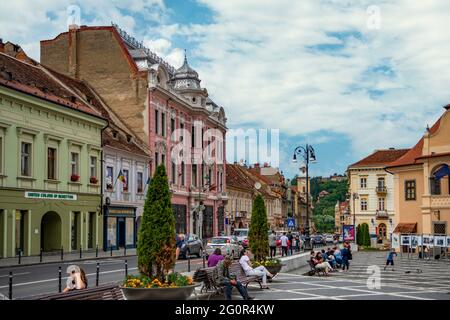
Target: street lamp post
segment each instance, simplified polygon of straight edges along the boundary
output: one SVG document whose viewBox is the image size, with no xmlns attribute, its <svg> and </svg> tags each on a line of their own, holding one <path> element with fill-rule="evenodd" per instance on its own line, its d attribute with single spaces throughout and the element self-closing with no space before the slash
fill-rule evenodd
<svg viewBox="0 0 450 320">
<path fill-rule="evenodd" d="M 359 197 L 358 193 L 354 192 L 352 195 L 353 203 L 353 218 L 354 234 L 354 238 L 355 246 L 357 243 L 357 238 L 356 240 L 357 235 L 356 224 L 356 213 L 355 200 L 358 199 L 359 199 Z"/>
<path fill-rule="evenodd" d="M 297 155 L 302 155 L 305 161 L 306 181 L 306 218 L 305 239 L 305 243 L 304 247 L 306 251 L 311 249 L 310 229 L 309 212 L 309 161 L 314 162 L 316 159 L 314 150 L 312 146 L 306 144 L 306 147 L 300 146 L 296 147 L 294 151 L 293 158 L 293 163 L 297 162 Z"/>
</svg>

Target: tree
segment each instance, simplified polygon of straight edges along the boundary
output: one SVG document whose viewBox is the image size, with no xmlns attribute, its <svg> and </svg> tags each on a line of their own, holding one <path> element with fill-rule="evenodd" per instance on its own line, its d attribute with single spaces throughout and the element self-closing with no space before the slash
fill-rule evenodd
<svg viewBox="0 0 450 320">
<path fill-rule="evenodd" d="M 358 225 L 356 231 L 356 240 L 358 245 L 362 246 L 361 228 L 361 225 Z"/>
<path fill-rule="evenodd" d="M 154 275 L 159 279 L 163 281 L 165 273 L 174 267 L 176 247 L 175 240 L 175 219 L 171 204 L 171 195 L 169 189 L 168 181 L 164 164 L 156 168 L 155 173 L 148 188 L 144 206 L 141 226 L 139 231 L 137 251 L 138 257 L 138 268 L 141 273 L 150 277 Z"/>
<path fill-rule="evenodd" d="M 362 245 L 366 247 L 370 247 L 371 245 L 369 230 L 369 228 L 368 224 L 364 223 L 363 225 L 364 227 L 362 236 L 363 238 Z"/>
<path fill-rule="evenodd" d="M 248 238 L 251 251 L 257 261 L 263 260 L 267 256 L 269 252 L 268 234 L 269 228 L 267 217 L 266 210 L 263 198 L 261 195 L 257 195 L 253 202 L 253 206 Z"/>
</svg>

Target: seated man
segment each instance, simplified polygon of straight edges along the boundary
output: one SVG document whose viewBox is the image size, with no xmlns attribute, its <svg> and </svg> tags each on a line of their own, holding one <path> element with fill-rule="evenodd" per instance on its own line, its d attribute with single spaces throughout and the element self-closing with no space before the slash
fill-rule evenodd
<svg viewBox="0 0 450 320">
<path fill-rule="evenodd" d="M 231 295 L 233 287 L 236 287 L 244 300 L 251 300 L 255 298 L 249 296 L 247 291 L 245 287 L 237 280 L 235 274 L 230 274 L 229 269 L 232 263 L 232 256 L 227 256 L 218 263 L 213 272 L 213 276 L 214 280 L 217 284 L 225 286 L 225 294 L 227 300 L 231 300 Z"/>
<path fill-rule="evenodd" d="M 271 280 L 274 276 L 263 266 L 260 266 L 256 268 L 252 268 L 248 254 L 247 252 L 244 248 L 241 253 L 241 257 L 239 261 L 239 262 L 247 276 L 254 276 L 254 275 L 263 277 L 262 278 L 263 285 L 262 288 L 265 289 L 270 289 L 267 285 L 267 276 L 269 276 Z"/>
</svg>

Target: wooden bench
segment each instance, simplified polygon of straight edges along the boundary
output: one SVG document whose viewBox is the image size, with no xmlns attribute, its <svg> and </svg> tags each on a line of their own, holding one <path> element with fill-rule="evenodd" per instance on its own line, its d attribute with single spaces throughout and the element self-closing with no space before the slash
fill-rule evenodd
<svg viewBox="0 0 450 320">
<path fill-rule="evenodd" d="M 195 272 L 193 277 L 193 281 L 198 282 L 203 282 L 203 285 L 200 291 L 200 293 L 211 291 L 216 294 L 220 294 L 224 292 L 223 291 L 224 285 L 216 284 L 213 277 L 213 271 L 216 267 L 211 267 L 207 268 L 200 268 Z M 239 263 L 235 262 L 229 268 L 230 272 L 235 274 L 238 281 L 247 288 L 249 283 L 253 282 L 257 282 L 262 290 L 262 278 L 258 276 L 247 276 Z"/>
<path fill-rule="evenodd" d="M 124 300 L 124 297 L 120 288 L 117 284 L 107 284 L 96 287 L 88 288 L 79 290 L 75 290 L 64 293 L 65 292 L 60 293 L 50 294 L 31 297 L 32 300 Z"/>
<path fill-rule="evenodd" d="M 320 274 L 321 272 L 324 276 L 325 274 L 325 269 L 321 268 L 316 268 L 316 267 L 311 260 L 308 260 L 307 262 L 310 267 L 310 271 L 307 273 L 312 276 L 315 275 L 320 276 Z"/>
</svg>

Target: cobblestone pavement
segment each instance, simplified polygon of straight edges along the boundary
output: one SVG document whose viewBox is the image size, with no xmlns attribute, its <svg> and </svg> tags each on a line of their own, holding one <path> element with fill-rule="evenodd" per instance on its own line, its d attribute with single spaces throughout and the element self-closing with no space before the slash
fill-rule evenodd
<svg viewBox="0 0 450 320">
<path fill-rule="evenodd" d="M 269 286 L 270 290 L 262 290 L 256 285 L 249 285 L 249 293 L 258 300 L 373 300 L 450 300 L 450 261 L 423 260 L 402 258 L 398 257 L 395 262 L 394 272 L 391 267 L 383 271 L 387 252 L 359 252 L 354 254 L 354 259 L 351 263 L 349 272 L 332 272 L 329 277 L 321 276 L 311 276 L 305 275 L 309 268 L 301 268 L 288 273 L 280 273 Z M 379 270 L 381 279 L 379 288 L 372 286 L 372 290 L 368 285 L 368 277 L 373 276 L 373 272 L 366 273 L 369 268 Z M 237 300 L 241 299 L 238 292 L 234 289 L 232 298 Z M 208 295 L 198 295 L 193 299 L 208 299 Z M 223 299 L 221 295 L 211 296 L 210 300 Z M 375 283 L 370 281 L 371 286 Z"/>
</svg>

